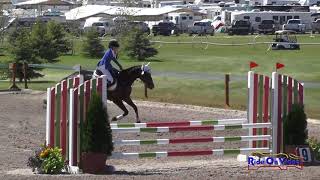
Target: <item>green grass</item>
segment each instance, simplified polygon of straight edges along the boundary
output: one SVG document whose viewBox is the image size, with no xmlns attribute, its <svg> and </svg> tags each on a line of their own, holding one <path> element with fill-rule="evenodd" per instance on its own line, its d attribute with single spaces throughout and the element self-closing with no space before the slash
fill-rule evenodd
<svg viewBox="0 0 320 180">
<path fill-rule="evenodd" d="M 53 86 L 57 83 L 54 81 L 33 81 L 32 83 L 28 83 L 28 88 L 31 89 L 36 90 L 40 90 L 45 91 L 47 87 Z M 7 81 L 0 81 L 0 88 L 1 90 L 5 90 L 9 89 L 9 88 L 11 85 L 12 84 Z M 24 88 L 24 83 L 20 83 L 18 82 L 16 83 L 19 88 Z"/>
<path fill-rule="evenodd" d="M 284 63 L 286 67 L 279 71 L 282 73 L 287 74 L 303 82 L 309 82 L 320 83 L 319 45 L 302 45 L 300 51 L 267 51 L 269 45 L 233 46 L 210 46 L 205 50 L 205 45 L 193 44 L 181 44 L 177 45 L 171 44 L 155 44 L 159 51 L 158 55 L 150 60 L 153 71 L 162 72 L 203 73 L 209 76 L 223 75 L 227 73 L 231 73 L 230 102 L 232 108 L 241 109 L 245 109 L 247 100 L 247 85 L 245 81 L 233 81 L 233 75 L 239 75 L 245 77 L 247 74 L 249 61 L 256 61 L 259 65 L 254 71 L 271 76 L 273 70 L 276 62 Z M 158 101 L 219 107 L 224 107 L 224 82 L 221 80 L 217 81 L 186 79 L 179 79 L 175 77 L 154 77 L 156 88 L 149 92 L 149 100 Z M 253 42 L 254 36 L 229 36 L 220 35 L 211 37 L 192 37 L 186 36 L 158 37 L 154 37 L 153 40 L 179 42 L 206 41 L 217 43 L 227 43 L 232 44 Z M 72 66 L 76 64 L 80 64 L 86 69 L 94 69 L 96 64 L 99 59 L 91 59 L 81 56 L 81 40 L 77 39 L 74 42 L 75 55 L 71 56 L 60 56 L 58 64 Z M 33 89 L 44 90 L 55 82 L 71 73 L 71 71 L 49 69 L 45 69 L 43 73 L 45 77 L 35 81 L 45 81 L 45 83 L 32 83 L 28 86 Z M 320 88 L 306 88 L 305 92 L 306 98 L 305 97 L 306 109 L 309 117 L 320 118 L 320 112 L 318 112 L 320 101 Z M 302 43 L 320 43 L 320 37 L 317 33 L 313 39 L 307 35 L 298 35 L 298 41 Z M 143 63 L 141 62 L 132 60 L 124 55 L 124 52 L 121 52 L 120 60 L 124 67 L 128 67 Z M 137 99 L 144 99 L 143 87 L 140 83 L 136 83 L 134 87 L 133 97 Z M 260 36 L 255 39 L 256 42 L 272 41 L 273 36 Z M 0 82 L 0 89 L 5 89 L 10 85 L 6 82 Z M 10 56 L 1 56 L 0 61 L 10 60 Z"/>
<path fill-rule="evenodd" d="M 215 107 L 225 107 L 224 102 L 224 81 L 217 81 L 213 82 L 211 81 L 207 81 L 187 80 L 181 81 L 181 79 L 168 78 L 164 77 L 158 77 L 154 78 L 155 89 L 147 91 L 152 100 L 166 102 L 173 102 L 183 104 L 190 102 L 187 104 L 201 105 Z M 235 82 L 231 84 L 231 89 L 237 89 L 238 92 L 231 95 L 232 102 L 238 102 L 231 105 L 235 108 L 240 109 L 245 109 L 245 103 L 237 103 L 242 101 L 246 102 L 246 88 L 241 89 L 241 86 L 246 84 L 242 82 Z M 145 99 L 144 95 L 143 84 L 141 83 L 136 83 L 134 88 L 133 95 L 141 99 Z"/>
<path fill-rule="evenodd" d="M 182 44 L 178 45 L 174 44 L 156 44 L 155 47 L 159 47 L 159 55 L 151 59 L 153 69 L 157 71 L 188 72 L 201 72 L 211 74 L 223 74 L 228 73 L 240 75 L 246 75 L 249 61 L 256 61 L 260 66 L 254 70 L 268 75 L 274 68 L 276 62 L 284 63 L 287 66 L 280 72 L 290 74 L 296 78 L 306 81 L 320 81 L 320 75 L 317 51 L 320 47 L 317 45 L 302 45 L 300 51 L 267 51 L 269 45 L 233 46 L 217 46 L 211 45 L 205 50 L 205 45 L 195 44 Z M 229 43 L 229 44 L 253 42 L 254 36 L 209 36 L 208 38 L 202 37 L 198 37 L 194 38 L 194 42 L 208 41 L 215 43 Z M 65 56 L 61 58 L 61 64 L 74 65 L 74 63 L 79 63 L 88 68 L 94 68 L 98 59 L 89 59 L 81 57 Z M 192 42 L 193 37 L 185 36 L 155 37 L 153 40 L 176 42 Z M 310 38 L 309 35 L 297 36 L 300 43 L 311 43 L 320 42 L 320 36 L 317 34 L 314 38 Z M 121 61 L 127 67 L 141 63 L 135 62 L 123 55 L 122 51 Z M 269 35 L 255 38 L 256 42 L 272 41 L 273 36 Z M 81 52 L 80 48 L 81 40 L 77 39 L 75 43 L 76 52 Z"/>
</svg>

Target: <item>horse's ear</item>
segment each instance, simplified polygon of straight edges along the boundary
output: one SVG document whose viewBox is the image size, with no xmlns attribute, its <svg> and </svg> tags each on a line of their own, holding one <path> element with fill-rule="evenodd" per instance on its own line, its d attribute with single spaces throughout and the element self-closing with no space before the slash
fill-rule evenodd
<svg viewBox="0 0 320 180">
<path fill-rule="evenodd" d="M 149 62 L 144 66 L 149 66 L 150 62 Z"/>
</svg>

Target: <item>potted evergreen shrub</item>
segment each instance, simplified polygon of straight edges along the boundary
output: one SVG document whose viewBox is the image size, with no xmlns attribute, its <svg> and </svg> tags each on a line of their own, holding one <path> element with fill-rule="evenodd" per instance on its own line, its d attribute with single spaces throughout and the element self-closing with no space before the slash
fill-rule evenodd
<svg viewBox="0 0 320 180">
<path fill-rule="evenodd" d="M 307 119 L 306 115 L 304 111 L 304 106 L 299 104 L 293 104 L 291 110 L 288 114 L 284 119 L 284 151 L 287 153 L 295 153 L 295 150 L 297 146 L 302 145 L 306 145 L 307 143 L 306 141 L 308 137 L 307 123 Z"/>
<path fill-rule="evenodd" d="M 91 98 L 86 116 L 86 121 L 82 124 L 84 124 L 83 129 L 83 135 L 81 138 L 82 141 L 81 146 L 82 151 L 81 158 L 81 167 L 83 172 L 97 174 L 101 173 L 105 173 L 106 167 L 106 162 L 107 156 L 110 156 L 113 150 L 112 134 L 108 118 L 107 112 L 104 106 L 101 98 L 98 94 L 94 93 Z"/>
</svg>

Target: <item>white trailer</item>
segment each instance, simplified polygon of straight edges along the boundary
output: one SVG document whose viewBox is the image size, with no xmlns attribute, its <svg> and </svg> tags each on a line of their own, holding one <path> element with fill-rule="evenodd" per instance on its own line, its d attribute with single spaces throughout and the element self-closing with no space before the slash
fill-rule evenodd
<svg viewBox="0 0 320 180">
<path fill-rule="evenodd" d="M 192 12 L 183 12 L 179 13 L 168 13 L 168 19 L 169 21 L 174 23 L 179 29 L 183 31 L 187 31 L 189 26 L 192 26 L 195 20 L 194 19 L 194 13 Z"/>
<path fill-rule="evenodd" d="M 231 12 L 230 18 L 230 22 L 232 22 L 235 20 L 245 20 L 250 21 L 250 22 L 252 26 L 253 30 L 257 30 L 258 26 L 261 22 L 263 20 L 274 20 L 279 29 L 281 29 L 282 25 L 288 23 L 286 22 L 290 19 L 301 19 L 302 23 L 306 25 L 306 30 L 311 30 L 312 19 L 311 18 L 311 12 L 288 12 L 268 11 L 253 11 L 247 12 L 249 11 L 242 11 L 238 12 L 234 11 L 236 12 Z M 226 23 L 229 19 L 225 19 Z"/>
</svg>

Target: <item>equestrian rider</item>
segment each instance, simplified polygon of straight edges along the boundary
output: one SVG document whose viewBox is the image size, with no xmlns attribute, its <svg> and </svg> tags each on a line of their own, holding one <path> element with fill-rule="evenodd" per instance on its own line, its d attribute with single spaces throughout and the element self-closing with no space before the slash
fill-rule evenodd
<svg viewBox="0 0 320 180">
<path fill-rule="evenodd" d="M 112 61 L 114 61 L 116 63 L 120 70 L 122 70 L 123 69 L 121 65 L 118 61 L 117 59 L 119 47 L 120 47 L 119 43 L 115 40 L 111 40 L 109 43 L 109 48 L 105 53 L 101 60 L 98 62 L 97 66 L 96 71 L 101 71 L 99 72 L 103 73 L 98 75 L 106 75 L 107 77 L 108 84 L 109 86 L 114 84 L 115 82 L 113 76 L 113 68 L 111 62 Z"/>
</svg>

